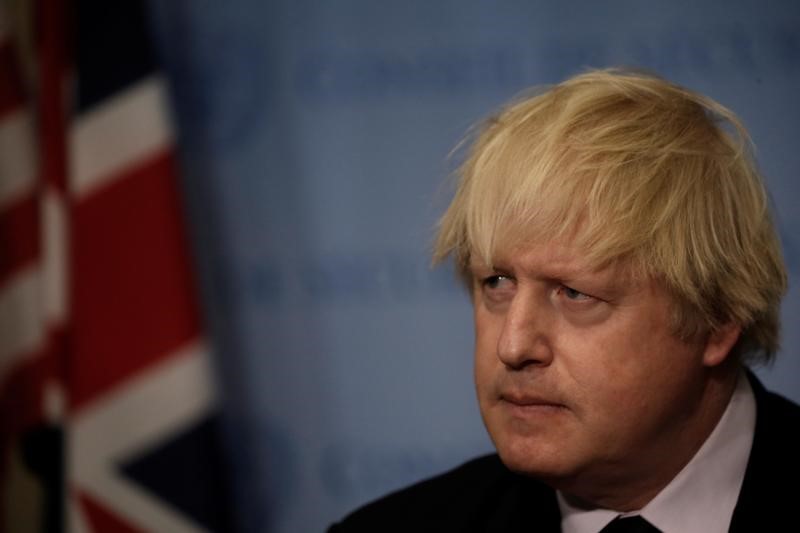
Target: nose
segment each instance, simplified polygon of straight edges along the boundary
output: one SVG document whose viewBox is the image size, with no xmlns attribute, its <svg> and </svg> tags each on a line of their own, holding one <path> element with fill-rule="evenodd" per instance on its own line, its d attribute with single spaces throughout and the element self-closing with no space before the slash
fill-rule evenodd
<svg viewBox="0 0 800 533">
<path fill-rule="evenodd" d="M 546 304 L 540 302 L 532 295 L 518 292 L 508 307 L 502 329 L 498 341 L 497 351 L 498 357 L 509 369 L 518 370 L 531 366 L 537 367 L 550 365 L 554 356 L 551 343 L 552 333 L 552 321 Z"/>
</svg>

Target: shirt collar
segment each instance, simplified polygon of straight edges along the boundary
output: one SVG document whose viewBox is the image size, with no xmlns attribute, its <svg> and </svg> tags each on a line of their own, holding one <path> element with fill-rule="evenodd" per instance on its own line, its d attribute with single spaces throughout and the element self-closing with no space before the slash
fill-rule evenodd
<svg viewBox="0 0 800 533">
<path fill-rule="evenodd" d="M 736 387 L 727 407 L 715 428 L 691 460 L 656 497 L 637 513 L 625 514 L 640 514 L 651 523 L 662 531 L 680 531 L 685 533 L 727 531 L 742 485 L 755 430 L 756 408 L 753 391 L 743 371 L 738 378 Z M 558 490 L 557 496 L 562 518 L 562 532 L 567 533 L 596 533 L 620 513 L 606 509 L 584 509 L 572 506 Z"/>
</svg>

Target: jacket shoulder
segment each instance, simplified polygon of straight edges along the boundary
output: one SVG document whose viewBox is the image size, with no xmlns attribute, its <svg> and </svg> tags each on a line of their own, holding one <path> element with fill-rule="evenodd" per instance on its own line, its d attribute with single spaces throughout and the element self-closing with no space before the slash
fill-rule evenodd
<svg viewBox="0 0 800 533">
<path fill-rule="evenodd" d="M 750 379 L 756 399 L 757 414 L 754 440 L 739 498 L 730 528 L 732 532 L 760 530 L 781 530 L 783 524 L 796 522 L 795 509 L 796 491 L 784 489 L 785 482 L 794 483 L 800 476 L 800 431 L 800 406 L 785 398 L 769 391 L 751 374 Z"/>
<path fill-rule="evenodd" d="M 485 531 L 490 523 L 513 515 L 513 505 L 521 498 L 521 494 L 539 491 L 546 497 L 551 490 L 544 486 L 510 472 L 502 463 L 497 455 L 488 455 L 468 462 L 452 470 L 390 494 L 366 505 L 355 511 L 330 529 L 330 533 L 370 531 Z"/>
</svg>

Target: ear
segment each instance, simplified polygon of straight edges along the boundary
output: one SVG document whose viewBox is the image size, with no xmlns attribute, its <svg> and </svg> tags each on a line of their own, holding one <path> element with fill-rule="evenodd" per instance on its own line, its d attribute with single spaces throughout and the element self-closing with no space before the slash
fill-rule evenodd
<svg viewBox="0 0 800 533">
<path fill-rule="evenodd" d="M 706 342 L 703 358 L 704 365 L 711 367 L 717 366 L 726 360 L 727 356 L 738 340 L 741 332 L 741 326 L 734 323 L 727 323 L 718 328 L 716 331 L 709 333 Z"/>
</svg>

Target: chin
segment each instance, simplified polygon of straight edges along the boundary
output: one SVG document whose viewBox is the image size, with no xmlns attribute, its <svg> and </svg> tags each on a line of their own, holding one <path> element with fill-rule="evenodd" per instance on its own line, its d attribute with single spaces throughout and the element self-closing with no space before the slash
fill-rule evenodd
<svg viewBox="0 0 800 533">
<path fill-rule="evenodd" d="M 496 448 L 501 460 L 507 468 L 517 473 L 547 481 L 568 478 L 573 474 L 575 469 L 569 459 L 569 455 L 563 446 L 553 444 L 537 442 L 531 442 L 526 439 L 513 438 L 507 440 L 499 439 L 495 441 Z"/>
</svg>

